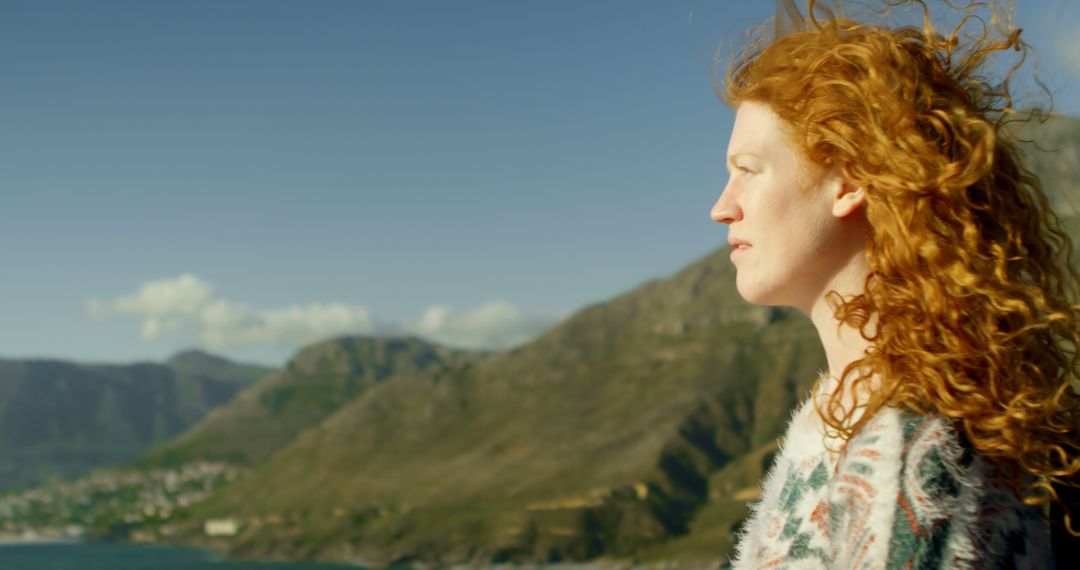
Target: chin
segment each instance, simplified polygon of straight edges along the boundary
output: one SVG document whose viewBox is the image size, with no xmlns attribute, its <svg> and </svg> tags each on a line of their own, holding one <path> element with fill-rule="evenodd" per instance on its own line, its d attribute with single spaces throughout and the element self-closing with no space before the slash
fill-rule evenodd
<svg viewBox="0 0 1080 570">
<path fill-rule="evenodd" d="M 785 305 L 785 304 L 775 290 L 755 285 L 741 283 L 737 279 L 736 286 L 737 290 L 740 295 L 746 302 L 757 305 L 774 306 Z"/>
<path fill-rule="evenodd" d="M 753 304 L 765 304 L 759 291 L 752 287 L 748 287 L 737 284 L 737 288 L 739 295 L 747 302 Z"/>
</svg>

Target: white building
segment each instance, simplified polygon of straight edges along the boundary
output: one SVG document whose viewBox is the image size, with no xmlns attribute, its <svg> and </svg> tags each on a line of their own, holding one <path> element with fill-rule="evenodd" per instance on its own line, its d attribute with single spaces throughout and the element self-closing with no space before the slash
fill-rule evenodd
<svg viewBox="0 0 1080 570">
<path fill-rule="evenodd" d="M 239 532 L 239 522 L 231 518 L 223 519 L 209 519 L 204 522 L 204 531 L 205 535 L 213 537 L 234 536 Z"/>
</svg>

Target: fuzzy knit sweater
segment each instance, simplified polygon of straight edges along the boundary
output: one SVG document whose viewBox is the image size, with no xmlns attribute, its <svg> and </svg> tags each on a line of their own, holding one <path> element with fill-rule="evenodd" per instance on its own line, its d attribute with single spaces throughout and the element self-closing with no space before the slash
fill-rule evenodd
<svg viewBox="0 0 1080 570">
<path fill-rule="evenodd" d="M 733 569 L 817 569 L 1053 568 L 1049 527 L 1038 508 L 1023 505 L 1005 484 L 995 478 L 989 465 L 969 447 L 948 422 L 939 417 L 921 416 L 894 408 L 881 408 L 838 454 L 827 451 L 823 426 L 809 399 L 794 414 L 778 456 L 762 484 L 761 495 L 741 531 Z"/>
</svg>

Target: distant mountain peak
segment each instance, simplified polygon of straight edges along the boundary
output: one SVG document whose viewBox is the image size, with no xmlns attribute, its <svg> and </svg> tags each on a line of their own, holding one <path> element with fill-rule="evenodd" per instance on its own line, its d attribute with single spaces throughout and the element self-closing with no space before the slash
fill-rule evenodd
<svg viewBox="0 0 1080 570">
<path fill-rule="evenodd" d="M 246 363 L 239 363 L 199 349 L 189 349 L 178 353 L 166 361 L 165 365 L 176 373 L 180 374 L 213 377 L 246 383 L 252 382 L 263 375 L 273 370 L 273 368 L 264 366 Z"/>
<path fill-rule="evenodd" d="M 169 364 L 185 366 L 229 366 L 235 363 L 225 358 L 207 352 L 199 349 L 189 349 L 180 352 L 171 357 L 167 362 Z"/>
</svg>

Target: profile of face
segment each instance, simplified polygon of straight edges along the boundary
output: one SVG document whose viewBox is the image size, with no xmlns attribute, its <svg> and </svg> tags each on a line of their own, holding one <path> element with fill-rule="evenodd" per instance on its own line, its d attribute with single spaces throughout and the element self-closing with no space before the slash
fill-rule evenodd
<svg viewBox="0 0 1080 570">
<path fill-rule="evenodd" d="M 712 220 L 729 225 L 728 242 L 734 247 L 730 257 L 737 270 L 736 287 L 744 299 L 755 304 L 795 306 L 808 314 L 813 304 L 833 287 L 837 276 L 864 245 L 852 235 L 865 235 L 865 216 L 861 234 L 853 233 L 858 211 L 864 200 L 864 193 L 847 183 L 837 169 L 824 169 L 814 166 L 793 143 L 786 123 L 766 103 L 747 101 L 739 104 L 728 147 L 727 162 L 730 177 L 711 213 Z"/>
</svg>

